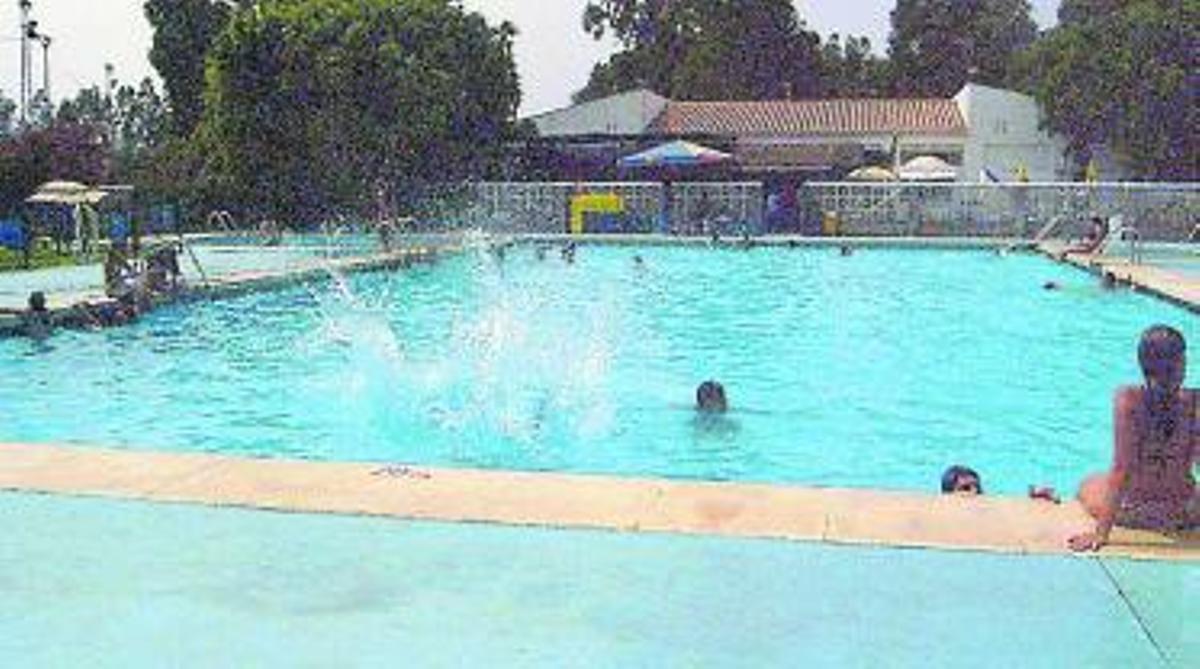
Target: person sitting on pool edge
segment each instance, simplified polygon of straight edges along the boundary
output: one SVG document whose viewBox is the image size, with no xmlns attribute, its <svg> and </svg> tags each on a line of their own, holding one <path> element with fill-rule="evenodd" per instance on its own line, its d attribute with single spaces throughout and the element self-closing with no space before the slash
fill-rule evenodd
<svg viewBox="0 0 1200 669">
<path fill-rule="evenodd" d="M 1113 525 L 1158 531 L 1188 530 L 1200 527 L 1200 498 L 1197 494 L 1193 471 L 1200 442 L 1200 415 L 1197 410 L 1198 390 L 1182 387 L 1186 376 L 1186 342 L 1180 331 L 1165 325 L 1155 325 L 1143 332 L 1138 345 L 1138 360 L 1144 379 L 1142 386 L 1122 386 L 1116 391 L 1114 399 L 1114 452 L 1111 470 L 1088 477 L 1080 486 L 1078 498 L 1084 508 L 1097 521 L 1093 529 L 1070 537 L 1067 544 L 1074 551 L 1097 550 L 1106 544 Z"/>
<path fill-rule="evenodd" d="M 948 494 L 952 493 L 972 496 L 984 494 L 980 476 L 976 471 L 968 467 L 960 465 L 953 465 L 945 470 L 941 478 L 941 491 Z M 1028 491 L 1028 498 L 1059 503 L 1060 501 L 1052 487 L 1031 485 Z"/>
<path fill-rule="evenodd" d="M 696 391 L 696 410 L 703 413 L 723 413 L 729 409 L 724 388 L 722 384 L 714 380 L 707 380 L 700 384 Z"/>
<path fill-rule="evenodd" d="M 1062 252 L 1062 258 L 1067 255 L 1076 253 L 1081 254 L 1092 254 L 1099 250 L 1100 247 L 1109 234 L 1109 225 L 1106 219 L 1099 216 L 1093 216 L 1091 219 L 1091 225 L 1089 231 L 1086 236 L 1075 244 L 1069 247 Z"/>
</svg>

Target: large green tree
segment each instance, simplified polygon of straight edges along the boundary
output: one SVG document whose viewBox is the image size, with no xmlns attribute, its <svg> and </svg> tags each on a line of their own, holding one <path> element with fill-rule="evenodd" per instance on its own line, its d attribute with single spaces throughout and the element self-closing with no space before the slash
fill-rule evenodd
<svg viewBox="0 0 1200 669">
<path fill-rule="evenodd" d="M 243 206 L 290 221 L 315 220 L 340 212 L 368 209 L 382 188 L 405 188 L 416 182 L 464 177 L 484 171 L 510 135 L 520 94 L 511 47 L 515 30 L 507 23 L 492 28 L 482 17 L 444 0 L 292 0 L 261 3 L 236 13 L 209 53 L 205 121 L 200 135 L 214 159 L 215 174 Z"/>
<path fill-rule="evenodd" d="M 224 0 L 146 0 L 143 10 L 154 31 L 151 51 L 149 55 L 150 61 L 162 78 L 171 110 L 173 132 L 181 136 L 189 135 L 198 124 L 203 114 L 204 66 L 206 56 L 212 44 L 227 24 L 234 5 L 252 5 L 252 2 L 235 3 Z"/>
<path fill-rule="evenodd" d="M 1027 89 L 1032 91 L 1045 111 L 1050 128 L 1068 138 L 1071 152 L 1082 163 L 1087 161 L 1093 146 L 1105 144 L 1141 177 L 1156 179 L 1196 179 L 1200 174 L 1196 102 L 1200 16 L 1200 0 L 1137 0 L 1118 3 L 1072 2 L 1077 9 L 1085 5 L 1097 11 L 1080 13 L 1047 34 L 1023 60 Z"/>
<path fill-rule="evenodd" d="M 1012 64 L 1014 56 L 1032 44 L 1037 36 L 1037 28 L 1031 17 L 1029 0 L 899 0 L 891 14 L 891 29 L 888 51 L 892 76 L 892 91 L 894 95 L 943 97 L 955 94 L 967 81 L 998 86 L 1008 86 L 1013 79 Z"/>
<path fill-rule="evenodd" d="M 16 211 L 20 205 L 41 183 L 52 180 L 70 180 L 91 183 L 103 182 L 108 173 L 108 157 L 104 143 L 98 142 L 95 128 L 87 124 L 54 121 L 45 128 L 31 128 L 17 135 L 0 140 L 0 216 Z"/>
<path fill-rule="evenodd" d="M 822 97 L 855 98 L 872 98 L 886 96 L 888 84 L 888 71 L 886 61 L 872 54 L 870 40 L 865 37 L 848 36 L 844 42 L 836 32 L 823 43 L 820 53 L 822 88 Z"/>
<path fill-rule="evenodd" d="M 1061 0 L 1057 14 L 1060 25 L 1065 25 L 1085 23 L 1104 18 L 1119 11 L 1136 0 Z"/>
<path fill-rule="evenodd" d="M 643 86 L 671 98 L 704 100 L 781 98 L 790 95 L 808 97 L 819 92 L 818 35 L 807 30 L 789 0 L 599 0 L 588 4 L 583 17 L 584 29 L 597 38 L 611 31 L 624 47 L 608 61 L 595 66 L 586 88 L 576 94 L 575 101 L 584 101 Z"/>
<path fill-rule="evenodd" d="M 119 84 L 113 94 L 102 92 L 98 86 L 81 89 L 75 97 L 62 101 L 57 112 L 57 121 L 61 123 L 86 125 L 94 128 L 98 137 L 103 138 L 103 144 L 111 150 L 112 172 L 108 178 L 124 181 L 129 179 L 133 163 L 151 158 L 156 147 L 166 139 L 169 120 L 167 106 L 150 78 L 146 78 L 137 86 Z"/>
</svg>

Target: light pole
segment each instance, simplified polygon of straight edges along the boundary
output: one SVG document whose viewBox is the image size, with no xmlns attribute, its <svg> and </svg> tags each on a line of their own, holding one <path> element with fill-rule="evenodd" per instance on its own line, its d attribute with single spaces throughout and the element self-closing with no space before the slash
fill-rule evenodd
<svg viewBox="0 0 1200 669">
<path fill-rule="evenodd" d="M 38 37 L 43 50 L 43 92 L 46 103 L 50 109 L 53 109 L 51 98 L 49 61 L 48 56 L 50 46 L 53 38 L 43 33 Z"/>
<path fill-rule="evenodd" d="M 28 34 L 31 29 L 29 14 L 32 5 L 31 0 L 18 0 L 20 15 L 20 88 L 19 95 L 21 110 L 21 120 L 23 127 L 26 123 L 28 116 L 29 90 L 29 82 L 30 68 L 29 63 Z M 36 27 L 36 22 L 32 22 L 33 26 Z"/>
</svg>

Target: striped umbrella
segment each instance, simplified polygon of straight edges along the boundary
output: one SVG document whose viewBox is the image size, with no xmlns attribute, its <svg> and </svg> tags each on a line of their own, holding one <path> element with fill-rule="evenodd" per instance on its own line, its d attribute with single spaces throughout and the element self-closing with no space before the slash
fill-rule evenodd
<svg viewBox="0 0 1200 669">
<path fill-rule="evenodd" d="M 681 167 L 710 165 L 727 161 L 732 157 L 728 154 L 684 140 L 676 140 L 618 159 L 617 166 L 623 168 L 637 168 L 671 166 Z"/>
</svg>

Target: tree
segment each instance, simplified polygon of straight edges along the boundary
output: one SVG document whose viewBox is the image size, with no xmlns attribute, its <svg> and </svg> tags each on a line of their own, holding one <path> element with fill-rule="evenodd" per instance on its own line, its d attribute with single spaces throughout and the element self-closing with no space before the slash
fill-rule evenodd
<svg viewBox="0 0 1200 669">
<path fill-rule="evenodd" d="M 16 103 L 6 97 L 1 89 L 0 92 L 0 140 L 9 136 L 15 131 L 15 115 L 17 108 Z"/>
<path fill-rule="evenodd" d="M 170 105 L 173 131 L 180 136 L 186 136 L 194 130 L 203 115 L 204 66 L 206 55 L 216 38 L 228 23 L 233 3 L 216 0 L 145 0 L 144 12 L 154 31 L 152 45 L 149 56 L 151 63 L 163 80 L 167 99 Z"/>
<path fill-rule="evenodd" d="M 1060 25 L 1080 24 L 1105 18 L 1121 10 L 1125 6 L 1130 4 L 1130 0 L 1061 0 L 1057 14 Z"/>
<path fill-rule="evenodd" d="M 381 187 L 479 175 L 497 158 L 511 130 L 520 96 L 512 51 L 513 27 L 506 23 L 493 28 L 478 14 L 466 14 L 458 4 L 425 0 L 294 0 L 261 3 L 251 9 L 237 11 L 209 54 L 205 119 L 198 136 L 213 157 L 214 175 L 244 207 L 257 207 L 258 213 L 296 222 L 319 220 L 340 212 L 367 211 Z"/>
<path fill-rule="evenodd" d="M 1037 36 L 1037 28 L 1031 17 L 1029 0 L 899 0 L 892 13 L 888 52 L 891 63 L 893 95 L 920 97 L 945 97 L 955 94 L 967 81 L 1005 87 L 1012 81 L 1011 62 L 1015 55 L 1033 43 Z"/>
<path fill-rule="evenodd" d="M 42 183 L 52 180 L 70 180 L 91 183 L 102 183 L 107 173 L 105 147 L 97 139 L 94 128 L 85 124 L 55 122 L 45 129 L 32 129 L 4 140 L 0 140 L 0 213 L 13 210 Z"/>
<path fill-rule="evenodd" d="M 596 65 L 586 87 L 575 95 L 576 101 L 584 101 L 643 86 L 674 99 L 718 100 L 723 99 L 763 99 L 814 95 L 819 89 L 817 35 L 805 29 L 791 2 L 784 0 L 604 0 L 588 4 L 583 17 L 584 29 L 597 38 L 611 30 L 625 48 L 606 62 Z"/>
<path fill-rule="evenodd" d="M 1068 139 L 1069 149 L 1081 164 L 1088 161 L 1093 146 L 1106 144 L 1142 178 L 1193 180 L 1199 175 L 1194 75 L 1198 71 L 1197 28 L 1200 23 L 1200 0 L 1137 0 L 1121 3 L 1121 9 L 1083 17 L 1053 29 L 1022 61 L 1026 88 L 1034 94 L 1046 114 L 1048 126 Z"/>
<path fill-rule="evenodd" d="M 141 158 L 166 138 L 169 116 L 165 101 L 158 93 L 152 80 L 146 77 L 136 88 L 130 85 L 117 85 L 115 95 L 102 92 L 97 85 L 80 90 L 74 99 L 63 100 L 58 110 L 56 119 L 60 122 L 92 126 L 112 152 L 113 178 L 124 179 L 132 163 Z"/>
<path fill-rule="evenodd" d="M 848 36 L 845 42 L 835 32 L 821 47 L 822 96 L 829 98 L 863 98 L 884 97 L 887 89 L 887 63 L 871 53 L 871 45 L 868 38 Z"/>
</svg>

